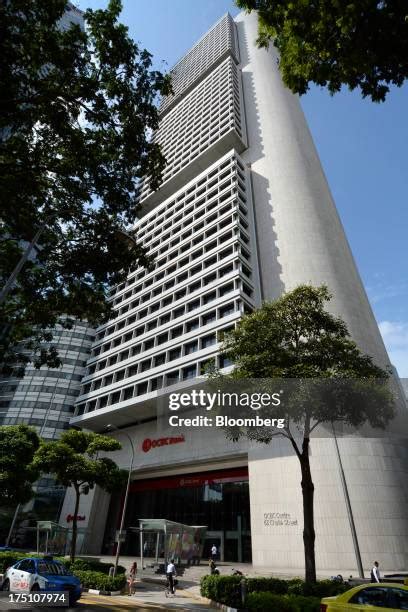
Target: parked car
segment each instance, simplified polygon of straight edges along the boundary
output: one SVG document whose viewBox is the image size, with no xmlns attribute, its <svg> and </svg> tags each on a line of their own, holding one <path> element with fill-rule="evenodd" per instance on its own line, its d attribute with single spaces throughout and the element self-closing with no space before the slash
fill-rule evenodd
<svg viewBox="0 0 408 612">
<path fill-rule="evenodd" d="M 365 609 L 370 610 L 382 609 L 382 612 L 394 612 L 400 610 L 408 610 L 408 587 L 401 584 L 393 583 L 376 583 L 374 584 L 364 584 L 353 588 L 335 597 L 326 597 L 321 600 L 320 608 L 321 612 L 363 612 Z"/>
<path fill-rule="evenodd" d="M 23 559 L 7 569 L 4 576 L 2 587 L 3 591 L 9 591 L 14 593 L 29 592 L 68 592 L 69 596 L 69 604 L 72 605 L 81 597 L 82 591 L 82 587 L 79 579 L 70 573 L 64 564 L 50 557 L 39 558 L 33 557 Z"/>
</svg>

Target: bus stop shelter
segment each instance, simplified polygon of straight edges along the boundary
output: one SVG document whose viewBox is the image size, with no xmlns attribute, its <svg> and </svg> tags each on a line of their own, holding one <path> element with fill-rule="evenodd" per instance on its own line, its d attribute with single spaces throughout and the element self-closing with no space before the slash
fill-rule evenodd
<svg viewBox="0 0 408 612">
<path fill-rule="evenodd" d="M 186 565 L 199 564 L 202 555 L 204 542 L 207 529 L 207 526 L 191 526 L 163 519 L 139 519 L 139 529 L 140 535 L 140 555 L 141 567 L 144 568 L 144 559 L 147 557 L 154 558 L 156 565 L 162 558 L 166 564 L 170 559 L 174 559 L 178 565 L 184 564 Z"/>
</svg>

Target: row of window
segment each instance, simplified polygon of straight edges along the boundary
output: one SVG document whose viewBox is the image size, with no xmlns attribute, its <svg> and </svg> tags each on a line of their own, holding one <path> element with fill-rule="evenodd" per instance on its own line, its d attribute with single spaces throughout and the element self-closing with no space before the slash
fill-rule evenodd
<svg viewBox="0 0 408 612">
<path fill-rule="evenodd" d="M 193 227 L 186 230 L 184 234 L 173 239 L 166 245 L 161 248 L 159 254 L 163 254 L 171 247 L 175 247 L 180 244 L 179 248 L 175 248 L 167 255 L 166 259 L 161 259 L 157 261 L 154 275 L 150 276 L 140 283 L 136 283 L 145 276 L 141 273 L 136 275 L 126 283 L 121 285 L 119 291 L 125 287 L 135 286 L 125 292 L 120 294 L 115 298 L 114 303 L 116 305 L 150 286 L 175 272 L 177 268 L 173 264 L 168 265 L 163 269 L 158 271 L 166 262 L 170 263 L 174 259 L 181 256 L 189 251 L 193 260 L 201 255 L 194 255 L 194 248 L 204 242 L 201 253 L 207 253 L 224 243 L 234 235 L 239 235 L 241 241 L 247 244 L 249 243 L 248 224 L 239 213 L 235 212 L 228 216 L 231 205 L 231 203 L 221 209 L 219 216 L 216 212 L 207 219 L 207 225 L 203 221 Z M 207 227 L 206 231 L 196 236 L 189 241 L 181 244 L 182 240 L 186 241 L 190 236 L 194 236 L 194 232 L 198 232 L 204 228 Z M 232 226 L 228 237 L 226 232 L 217 236 L 221 231 L 225 230 L 228 226 Z M 223 218 L 218 221 L 218 217 L 222 217 L 222 215 L 227 215 Z M 207 226 L 209 222 L 213 225 L 211 227 Z"/>
<path fill-rule="evenodd" d="M 233 314 L 234 312 L 239 311 L 240 305 L 240 300 L 237 300 L 236 305 L 232 303 L 218 309 L 212 310 L 172 328 L 167 337 L 168 341 L 176 339 L 190 333 L 195 330 L 204 327 Z M 109 356 L 109 358 L 101 359 L 87 367 L 87 376 L 100 371 L 133 357 L 137 357 L 159 345 L 155 344 L 154 338 L 150 338 L 133 346 L 133 347 Z M 243 307 L 245 313 L 251 312 L 252 308 L 244 302 Z"/>
<path fill-rule="evenodd" d="M 165 203 L 156 207 L 149 213 L 137 222 L 138 234 L 138 238 L 142 238 L 146 233 L 150 233 L 153 229 L 162 226 L 163 222 L 171 219 L 174 224 L 174 216 L 183 211 L 183 217 L 185 213 L 185 207 L 189 206 L 195 199 L 201 195 L 201 189 L 211 184 L 211 188 L 221 180 L 220 176 L 227 168 L 231 168 L 228 173 L 229 175 L 232 169 L 238 168 L 244 173 L 244 164 L 234 155 L 225 160 L 196 181 L 183 192 L 178 192 L 177 196 L 167 204 Z"/>
<path fill-rule="evenodd" d="M 173 370 L 164 375 L 158 376 L 134 385 L 129 386 L 105 395 L 93 400 L 79 404 L 74 415 L 78 416 L 121 402 L 130 400 L 134 397 L 141 396 L 178 383 L 181 380 L 187 380 L 207 374 L 209 367 L 213 364 L 222 369 L 232 365 L 231 361 L 224 355 L 220 355 Z"/>
<path fill-rule="evenodd" d="M 103 344 L 92 349 L 92 356 L 95 357 L 117 347 L 122 344 L 138 338 L 153 330 L 158 326 L 173 321 L 206 305 L 217 299 L 217 291 L 214 290 L 206 294 L 178 307 L 172 311 L 160 316 L 147 324 L 130 331 L 123 335 L 116 337 L 110 341 Z M 175 330 L 180 329 L 177 327 L 169 331 L 165 331 L 144 342 L 144 351 L 167 342 L 175 337 Z M 234 301 L 217 308 L 217 318 L 221 319 L 233 313 L 235 309 Z M 225 291 L 229 292 L 234 290 L 234 284 L 225 285 Z M 160 307 L 156 309 L 159 311 Z"/>
<path fill-rule="evenodd" d="M 100 388 L 148 371 L 152 369 L 192 354 L 200 350 L 206 349 L 216 344 L 217 340 L 221 342 L 223 334 L 233 329 L 233 325 L 214 332 L 194 338 L 195 339 L 173 347 L 165 351 L 133 363 L 127 367 L 83 385 L 81 395 L 94 391 Z M 187 323 L 183 330 L 179 329 L 177 333 L 181 335 L 185 329 L 187 333 L 199 328 L 200 324 L 200 319 L 198 318 Z M 139 354 L 133 349 L 138 349 L 140 354 L 146 352 L 145 342 L 132 349 L 132 355 Z M 98 365 L 98 371 L 103 369 L 100 362 Z M 215 321 L 215 312 L 212 313 Z"/>
<path fill-rule="evenodd" d="M 175 286 L 189 279 L 197 279 L 191 284 L 185 286 L 186 292 L 183 296 L 190 294 L 201 288 L 205 287 L 209 284 L 217 281 L 234 272 L 239 273 L 240 266 L 244 274 L 250 278 L 251 273 L 249 269 L 241 264 L 238 259 L 198 279 L 197 277 L 205 268 L 204 266 L 205 262 L 201 262 L 197 265 L 165 283 L 146 293 L 141 297 L 138 303 L 135 301 L 132 302 L 133 307 L 146 303 L 158 296 L 162 293 L 172 289 L 173 293 L 160 301 L 160 307 L 164 308 L 172 303 L 176 294 Z M 132 315 L 104 329 L 100 330 L 97 334 L 96 340 L 101 340 L 103 337 L 108 336 L 134 323 L 137 319 L 136 315 Z M 166 322 L 171 319 L 169 317 L 163 321 Z M 161 318 L 159 325 L 163 324 Z"/>
<path fill-rule="evenodd" d="M 235 24 L 230 16 L 227 15 L 217 24 L 175 65 L 171 71 L 173 94 L 169 95 L 162 99 L 160 106 L 160 111 L 164 112 L 178 99 L 185 90 L 198 80 L 198 78 L 224 54 L 229 51 L 236 54 L 235 38 L 234 33 Z"/>
<path fill-rule="evenodd" d="M 235 244 L 227 247 L 217 253 L 204 258 L 201 262 L 202 270 L 204 271 L 232 256 L 242 256 L 248 261 L 250 256 L 247 250 L 235 242 Z M 144 314 L 139 315 L 139 319 L 158 310 L 163 307 L 170 305 L 173 301 L 173 296 L 167 296 L 151 305 L 147 309 L 140 311 Z M 140 307 L 142 301 L 138 298 L 112 313 L 112 317 L 116 318 L 136 308 Z M 195 259 L 184 258 L 174 265 L 173 271 L 179 270 L 188 273 L 187 267 L 195 262 Z M 176 285 L 174 279 L 171 279 L 163 285 L 163 290 L 166 291 L 172 289 L 175 293 Z M 204 278 L 209 279 L 205 282 L 203 280 L 203 286 L 215 280 L 214 271 Z M 162 291 L 157 291 L 158 296 Z M 132 317 L 129 318 L 132 322 Z"/>
<path fill-rule="evenodd" d="M 44 402 L 23 400 L 10 400 L 8 401 L 0 401 L 0 408 L 8 408 L 12 410 L 29 409 L 34 409 L 38 410 L 42 409 L 47 411 L 52 410 L 59 412 L 72 413 L 74 412 L 74 406 L 71 404 L 64 404 Z"/>
<path fill-rule="evenodd" d="M 35 418 L 27 417 L 0 417 L 0 425 L 9 425 L 26 424 L 32 426 L 42 427 L 44 424 L 44 420 Z M 49 419 L 45 425 L 50 428 L 63 430 L 71 428 L 69 422 L 63 422 Z"/>
<path fill-rule="evenodd" d="M 50 393 L 56 395 L 56 394 L 60 395 L 76 397 L 79 392 L 79 388 L 64 387 L 60 387 L 44 385 L 20 384 L 16 390 L 20 393 Z"/>
<path fill-rule="evenodd" d="M 154 136 L 154 140 L 160 144 L 167 161 L 163 176 L 163 184 L 167 181 L 231 130 L 235 129 L 241 139 L 242 133 L 239 87 L 236 65 L 229 57 L 205 79 L 172 110 L 164 119 Z M 140 201 L 145 200 L 152 192 L 147 178 L 141 185 L 140 194 Z M 212 111 L 210 102 L 211 98 L 216 98 L 216 102 Z M 201 93 L 203 98 L 197 99 Z"/>
</svg>

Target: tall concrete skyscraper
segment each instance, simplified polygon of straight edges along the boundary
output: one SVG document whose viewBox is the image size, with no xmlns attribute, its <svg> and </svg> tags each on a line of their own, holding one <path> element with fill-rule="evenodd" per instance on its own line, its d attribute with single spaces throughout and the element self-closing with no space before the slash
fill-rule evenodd
<svg viewBox="0 0 408 612">
<path fill-rule="evenodd" d="M 229 14 L 221 18 L 172 69 L 174 94 L 162 100 L 160 126 L 155 136 L 168 160 L 161 189 L 152 193 L 147 179 L 141 186 L 142 215 L 135 226 L 137 236 L 155 260 L 154 271 L 137 269 L 112 294 L 115 317 L 98 330 L 72 424 L 100 431 L 112 423 L 132 438 L 137 452 L 125 524 L 136 527 L 140 518 L 159 518 L 208 527 L 205 554 L 212 543 L 219 545 L 222 559 L 251 561 L 258 566 L 299 569 L 303 566 L 302 511 L 299 464 L 287 440 L 281 438 L 262 448 L 225 440 L 223 431 L 199 430 L 177 437 L 177 431 L 157 432 L 154 407 L 158 391 L 204 374 L 211 358 L 222 368 L 230 365 L 220 351 L 222 332 L 233 327 L 242 315 L 302 283 L 327 284 L 334 296 L 329 308 L 345 320 L 358 345 L 384 367 L 390 363 L 359 276 L 299 102 L 282 84 L 273 47 L 268 50 L 256 48 L 257 16 L 240 14 L 234 20 Z M 378 556 L 385 568 L 400 569 L 408 563 L 407 470 L 407 446 L 387 439 L 340 439 L 337 453 L 334 439 L 313 440 L 311 461 L 316 489 L 317 569 L 355 572 L 357 549 L 350 530 L 350 506 L 365 568 Z M 112 550 L 120 501 L 98 492 L 82 501 L 89 536 L 88 551 Z M 123 467 L 128 466 L 130 449 L 120 430 L 115 434 L 124 444 L 116 458 Z M 129 535 L 123 547 L 130 554 L 137 553 L 138 541 Z M 350 505 L 346 502 L 339 460 L 347 482 Z M 72 501 L 68 495 L 64 514 L 71 511 Z"/>
</svg>

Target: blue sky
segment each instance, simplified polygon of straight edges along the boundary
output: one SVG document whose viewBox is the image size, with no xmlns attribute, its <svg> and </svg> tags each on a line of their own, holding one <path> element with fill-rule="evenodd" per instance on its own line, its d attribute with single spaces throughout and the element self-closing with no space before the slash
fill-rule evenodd
<svg viewBox="0 0 408 612">
<path fill-rule="evenodd" d="M 358 93 L 345 91 L 333 97 L 324 91 L 314 88 L 300 100 L 303 107 L 358 267 L 392 360 L 402 377 L 408 377 L 408 279 L 407 275 L 408 181 L 408 120 L 408 85 L 400 89 L 394 88 L 385 103 L 380 105 L 362 99 Z M 234 16 L 238 11 L 231 0 L 123 0 L 122 22 L 128 26 L 132 37 L 154 55 L 155 65 L 160 68 L 170 68 L 221 15 L 228 11 Z M 106 7 L 107 0 L 76 0 L 80 9 Z"/>
</svg>

